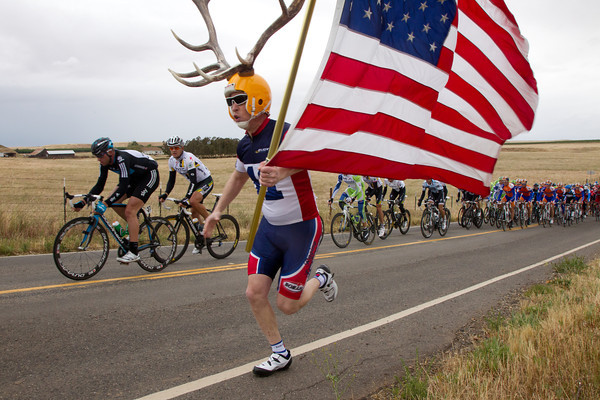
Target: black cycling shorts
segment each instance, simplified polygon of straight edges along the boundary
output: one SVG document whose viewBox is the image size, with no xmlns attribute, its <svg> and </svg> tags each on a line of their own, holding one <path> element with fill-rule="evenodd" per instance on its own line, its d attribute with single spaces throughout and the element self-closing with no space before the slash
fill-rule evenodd
<svg viewBox="0 0 600 400">
<path fill-rule="evenodd" d="M 158 188 L 159 184 L 159 175 L 158 170 L 155 169 L 150 171 L 139 179 L 129 184 L 126 193 L 127 197 L 135 197 L 141 199 L 145 204 L 153 192 Z"/>
</svg>

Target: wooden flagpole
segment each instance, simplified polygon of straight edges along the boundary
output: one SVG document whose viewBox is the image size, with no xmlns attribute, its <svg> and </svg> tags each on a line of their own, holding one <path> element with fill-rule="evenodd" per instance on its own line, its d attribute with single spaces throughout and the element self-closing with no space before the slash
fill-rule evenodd
<svg viewBox="0 0 600 400">
<path fill-rule="evenodd" d="M 299 64 L 315 5 L 316 0 L 309 0 L 308 6 L 299 40 L 282 103 L 280 111 L 274 130 L 267 157 L 267 162 L 272 158 L 278 149 L 281 137 L 286 114 L 297 73 Z M 250 252 L 252 248 L 259 221 L 267 187 L 261 186 L 259 192 L 254 214 L 252 222 L 246 247 L 246 252 Z"/>
</svg>

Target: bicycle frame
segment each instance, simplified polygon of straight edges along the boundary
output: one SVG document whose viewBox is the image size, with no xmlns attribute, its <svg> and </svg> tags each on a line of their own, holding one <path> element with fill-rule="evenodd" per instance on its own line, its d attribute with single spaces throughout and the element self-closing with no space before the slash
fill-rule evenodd
<svg viewBox="0 0 600 400">
<path fill-rule="evenodd" d="M 78 249 L 81 250 L 86 250 L 91 240 L 96 227 L 100 223 L 104 226 L 116 241 L 120 249 L 125 253 L 129 250 L 129 245 L 127 239 L 122 238 L 116 231 L 113 226 L 109 223 L 104 214 L 99 214 L 93 211 L 97 202 L 102 200 L 104 196 L 94 196 L 94 199 L 90 206 L 92 210 L 90 216 L 93 220 L 84 232 L 84 237 Z M 151 232 L 151 225 L 149 222 L 148 217 L 150 206 L 143 208 L 137 213 L 142 215 L 146 223 L 146 227 L 149 231 L 149 236 L 151 237 L 153 232 Z M 138 250 L 141 251 L 153 245 L 150 244 L 140 245 Z M 111 206 L 114 207 L 125 207 L 127 204 L 120 203 L 116 203 Z"/>
</svg>

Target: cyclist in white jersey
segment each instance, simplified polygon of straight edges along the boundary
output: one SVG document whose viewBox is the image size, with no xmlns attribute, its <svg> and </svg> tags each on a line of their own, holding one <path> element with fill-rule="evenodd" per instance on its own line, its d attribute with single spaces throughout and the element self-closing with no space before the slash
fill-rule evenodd
<svg viewBox="0 0 600 400">
<path fill-rule="evenodd" d="M 445 199 L 447 191 L 445 184 L 439 181 L 431 179 L 428 179 L 423 182 L 421 195 L 418 201 L 418 206 L 420 207 L 427 190 L 428 192 L 428 198 L 434 201 L 438 208 L 444 229 L 447 223 L 445 209 Z"/>
<path fill-rule="evenodd" d="M 197 228 L 202 231 L 201 221 L 205 220 L 209 214 L 203 202 L 206 197 L 213 189 L 213 179 L 209 170 L 201 161 L 200 159 L 193 154 L 184 150 L 183 141 L 179 136 L 173 136 L 168 139 L 166 143 L 170 150 L 171 156 L 168 162 L 170 173 L 165 192 L 159 196 L 159 202 L 164 202 L 175 185 L 177 173 L 185 176 L 189 183 L 188 189 L 184 197 L 182 206 L 190 205 L 192 209 L 192 217 L 198 219 Z M 200 249 L 194 248 L 193 254 L 200 254 Z"/>
<path fill-rule="evenodd" d="M 312 263 L 322 237 L 322 224 L 318 212 L 309 174 L 307 170 L 294 170 L 264 165 L 276 122 L 268 117 L 271 100 L 271 93 L 267 82 L 257 74 L 234 74 L 224 90 L 230 116 L 246 133 L 238 145 L 235 169 L 226 184 L 220 200 L 205 222 L 204 236 L 209 237 L 222 213 L 240 192 L 250 178 L 258 189 L 260 185 L 268 187 L 262 210 L 263 216 L 255 238 L 248 262 L 248 281 L 246 294 L 255 318 L 271 347 L 272 353 L 268 360 L 254 367 L 253 373 L 260 376 L 266 376 L 289 367 L 292 360 L 291 353 L 284 345 L 273 309 L 268 298 L 271 285 L 279 272 L 277 306 L 284 314 L 293 314 L 306 305 L 317 291 L 321 290 L 327 301 L 333 301 L 337 295 L 337 285 L 329 268 L 323 264 L 318 268 L 314 277 L 309 279 Z M 284 124 L 284 132 L 290 125 Z"/>
<path fill-rule="evenodd" d="M 384 181 L 385 183 L 385 187 L 383 196 L 385 197 L 388 186 L 391 190 L 390 194 L 389 199 L 393 201 L 395 200 L 398 205 L 401 212 L 404 213 L 405 211 L 404 205 L 403 203 L 405 199 L 406 195 L 406 191 L 405 182 L 402 180 L 391 180 L 386 178 Z"/>
</svg>

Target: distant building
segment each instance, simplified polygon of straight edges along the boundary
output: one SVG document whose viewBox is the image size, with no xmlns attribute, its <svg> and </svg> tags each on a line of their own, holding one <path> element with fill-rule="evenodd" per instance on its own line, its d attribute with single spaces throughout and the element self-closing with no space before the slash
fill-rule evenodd
<svg viewBox="0 0 600 400">
<path fill-rule="evenodd" d="M 48 156 L 48 158 L 54 158 L 52 159 L 61 158 L 74 158 L 75 156 L 75 151 L 73 150 L 49 150 L 48 152 L 47 150 Z"/>
<path fill-rule="evenodd" d="M 141 152 L 147 155 L 163 155 L 164 153 L 162 149 L 158 147 L 145 147 L 141 149 Z"/>
<path fill-rule="evenodd" d="M 75 158 L 75 150 L 48 150 L 44 148 L 42 149 L 38 149 L 29 154 L 29 157 L 42 158 L 56 159 L 69 158 Z"/>
<path fill-rule="evenodd" d="M 34 152 L 28 154 L 28 157 L 43 158 L 47 158 L 48 156 L 48 151 L 44 148 L 40 149 L 37 149 L 33 151 Z"/>
<path fill-rule="evenodd" d="M 17 153 L 13 150 L 9 148 L 2 145 L 0 145 L 0 157 L 16 157 Z"/>
</svg>

